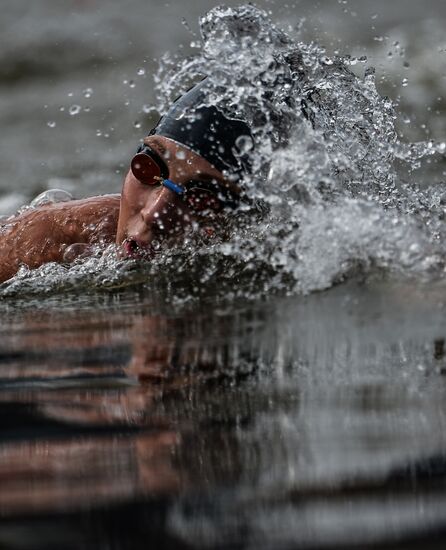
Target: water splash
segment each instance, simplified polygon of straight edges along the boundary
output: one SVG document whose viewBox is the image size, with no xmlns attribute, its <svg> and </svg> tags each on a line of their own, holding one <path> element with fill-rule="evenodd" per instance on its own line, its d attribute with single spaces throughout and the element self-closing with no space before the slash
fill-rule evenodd
<svg viewBox="0 0 446 550">
<path fill-rule="evenodd" d="M 375 268 L 411 275 L 430 274 L 442 271 L 444 255 L 444 194 L 440 186 L 435 184 L 423 189 L 413 179 L 405 180 L 401 174 L 409 175 L 431 156 L 445 154 L 445 143 L 426 142 L 406 143 L 400 140 L 395 129 L 396 111 L 392 100 L 378 94 L 374 69 L 368 66 L 361 77 L 351 72 L 352 57 L 330 57 L 321 46 L 296 41 L 275 26 L 265 12 L 252 6 L 243 6 L 237 9 L 222 7 L 213 9 L 200 19 L 202 46 L 199 53 L 174 65 L 163 63 L 156 81 L 160 98 L 159 111 L 165 110 L 172 100 L 191 85 L 191 74 L 205 76 L 213 82 L 215 93 L 209 95 L 208 103 L 222 106 L 248 121 L 256 139 L 255 175 L 244 184 L 252 198 L 261 200 L 269 206 L 269 214 L 262 220 L 262 226 L 249 234 L 249 239 L 236 233 L 230 242 L 222 245 L 219 251 L 246 262 L 253 261 L 253 248 L 257 260 L 292 276 L 296 288 L 305 292 L 328 287 L 358 269 L 367 271 Z"/>
<path fill-rule="evenodd" d="M 255 143 L 252 153 L 253 173 L 243 184 L 255 207 L 228 221 L 227 237 L 210 243 L 191 238 L 181 248 L 163 253 L 149 266 L 142 267 L 148 286 L 159 280 L 159 272 L 173 276 L 177 287 L 167 278 L 169 289 L 180 288 L 184 299 L 205 283 L 216 286 L 233 296 L 282 289 L 304 292 L 327 288 L 352 274 L 382 272 L 421 277 L 442 274 L 445 255 L 446 227 L 444 220 L 446 197 L 441 185 L 420 186 L 413 175 L 426 159 L 445 154 L 445 142 L 406 143 L 400 139 L 395 128 L 398 115 L 392 101 L 378 93 L 374 69 L 366 64 L 361 76 L 352 72 L 352 57 L 329 56 L 318 44 L 297 41 L 274 24 L 266 12 L 248 4 L 238 8 L 216 7 L 200 18 L 201 43 L 192 56 L 182 60 L 166 53 L 155 76 L 159 113 L 165 112 L 174 99 L 205 76 L 212 85 L 205 104 L 219 106 L 250 125 Z M 99 260 L 95 258 L 68 268 L 43 266 L 35 275 L 21 272 L 7 288 L 34 277 L 61 280 L 55 272 L 63 268 L 76 280 L 87 275 L 95 262 L 90 282 L 94 286 L 103 279 L 105 286 L 135 281 L 108 252 Z M 191 282 L 186 292 L 182 280 Z M 100 273 L 113 273 L 112 277 Z"/>
</svg>

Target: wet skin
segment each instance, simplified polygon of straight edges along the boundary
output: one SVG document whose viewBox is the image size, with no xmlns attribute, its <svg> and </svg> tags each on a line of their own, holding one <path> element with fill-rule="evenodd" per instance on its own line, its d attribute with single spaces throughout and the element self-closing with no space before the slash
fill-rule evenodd
<svg viewBox="0 0 446 550">
<path fill-rule="evenodd" d="M 216 230 L 220 214 L 210 210 L 198 213 L 183 198 L 161 184 L 151 185 L 140 183 L 130 169 L 124 181 L 121 195 L 106 195 L 62 203 L 45 205 L 10 218 L 0 228 L 0 282 L 11 278 L 23 264 L 33 269 L 47 262 L 69 262 L 80 256 L 88 254 L 92 246 L 99 245 L 103 246 L 114 243 L 121 247 L 121 255 L 149 259 L 160 243 L 164 246 L 175 246 L 191 228 L 199 227 L 209 234 Z M 145 142 L 164 159 L 169 172 L 169 179 L 187 188 L 191 181 L 215 182 L 223 188 L 229 188 L 236 194 L 239 189 L 202 157 L 168 138 L 154 135 L 146 138 Z"/>
</svg>

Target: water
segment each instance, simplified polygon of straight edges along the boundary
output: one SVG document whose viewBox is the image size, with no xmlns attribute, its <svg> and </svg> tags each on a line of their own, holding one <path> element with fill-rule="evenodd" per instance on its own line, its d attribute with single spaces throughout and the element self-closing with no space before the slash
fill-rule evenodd
<svg viewBox="0 0 446 550">
<path fill-rule="evenodd" d="M 367 286 L 351 283 L 321 294 L 253 303 L 196 304 L 179 313 L 150 295 L 131 291 L 61 300 L 45 299 L 3 313 L 0 394 L 3 421 L 0 466 L 2 474 L 0 541 L 7 547 L 143 548 L 150 542 L 177 547 L 209 548 L 339 547 L 385 542 L 404 545 L 404 541 L 435 536 L 444 527 L 445 415 L 444 286 L 421 287 L 381 284 Z"/>
<path fill-rule="evenodd" d="M 0 406 L 3 410 L 0 437 L 0 546 L 7 548 L 140 548 L 148 546 L 183 548 L 252 548 L 413 547 L 443 543 L 445 459 L 444 418 L 444 280 L 445 75 L 444 4 L 432 1 L 419 6 L 397 2 L 299 2 L 291 7 L 262 1 L 263 13 L 248 7 L 214 10 L 203 18 L 200 32 L 195 19 L 214 6 L 200 1 L 193 9 L 131 0 L 124 10 L 98 2 L 70 2 L 61 7 L 42 0 L 24 10 L 20 3 L 6 2 L 2 18 L 1 121 L 4 129 L 0 154 L 3 215 L 22 206 L 118 190 L 136 144 L 178 92 L 186 88 L 199 70 L 234 88 L 234 109 L 244 110 L 256 131 L 255 176 L 245 183 L 257 207 L 228 226 L 227 239 L 210 242 L 197 234 L 177 250 L 162 253 L 150 264 L 117 260 L 113 247 L 70 265 L 49 264 L 33 272 L 24 268 L 1 288 Z M 271 137 L 287 136 L 287 147 L 277 150 Z M 277 131 L 275 113 L 293 124 Z M 268 99 L 258 92 L 266 87 L 274 91 Z M 226 100 L 216 92 L 211 102 Z M 255 122 L 267 115 L 267 125 Z"/>
</svg>

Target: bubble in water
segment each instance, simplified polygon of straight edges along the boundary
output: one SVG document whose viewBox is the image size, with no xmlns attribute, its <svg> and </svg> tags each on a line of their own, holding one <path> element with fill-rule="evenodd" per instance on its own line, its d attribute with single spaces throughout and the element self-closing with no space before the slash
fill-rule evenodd
<svg viewBox="0 0 446 550">
<path fill-rule="evenodd" d="M 141 128 L 141 122 L 139 121 L 135 121 L 134 123 L 134 127 L 138 129 Z"/>
<path fill-rule="evenodd" d="M 89 98 L 91 97 L 93 93 L 93 89 L 91 88 L 87 88 L 83 90 L 83 96 L 88 99 Z"/>
<path fill-rule="evenodd" d="M 70 106 L 69 110 L 69 114 L 72 116 L 74 116 L 80 113 L 81 109 L 80 105 L 74 104 Z"/>
<path fill-rule="evenodd" d="M 130 88 L 134 88 L 136 84 L 135 85 L 135 81 L 131 80 L 128 83 L 128 84 Z"/>
<path fill-rule="evenodd" d="M 56 122 L 54 121 L 48 121 L 47 124 L 48 127 L 51 128 L 55 128 L 56 126 Z"/>
<path fill-rule="evenodd" d="M 146 70 L 143 68 L 138 68 L 137 71 L 137 75 L 140 76 L 144 76 L 146 74 Z"/>
<path fill-rule="evenodd" d="M 402 81 L 402 85 L 403 87 L 407 87 L 408 86 L 408 82 L 409 82 L 407 78 L 404 78 Z"/>
<path fill-rule="evenodd" d="M 72 194 L 67 191 L 62 189 L 50 189 L 43 192 L 36 197 L 30 202 L 29 207 L 35 208 L 47 204 L 66 202 L 73 200 Z"/>
</svg>

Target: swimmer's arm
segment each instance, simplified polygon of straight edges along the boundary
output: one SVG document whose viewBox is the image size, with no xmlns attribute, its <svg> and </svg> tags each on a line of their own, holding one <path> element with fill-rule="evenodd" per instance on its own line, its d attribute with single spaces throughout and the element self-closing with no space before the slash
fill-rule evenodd
<svg viewBox="0 0 446 550">
<path fill-rule="evenodd" d="M 0 282 L 7 280 L 15 274 L 21 265 L 26 265 L 31 268 L 36 268 L 47 262 L 62 262 L 67 247 L 75 243 L 92 244 L 106 244 L 113 243 L 115 239 L 119 209 L 120 195 L 108 195 L 43 206 L 26 211 L 22 214 L 11 218 L 0 228 Z"/>
</svg>

